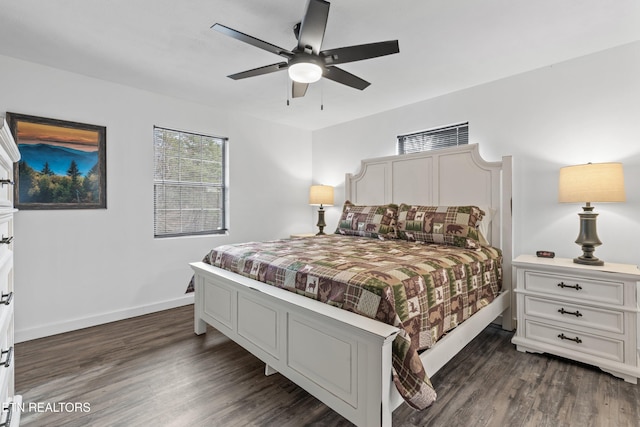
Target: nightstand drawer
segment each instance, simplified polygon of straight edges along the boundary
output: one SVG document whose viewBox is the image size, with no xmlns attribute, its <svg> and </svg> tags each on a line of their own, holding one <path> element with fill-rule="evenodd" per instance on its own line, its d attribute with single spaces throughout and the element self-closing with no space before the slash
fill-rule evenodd
<svg viewBox="0 0 640 427">
<path fill-rule="evenodd" d="M 584 328 L 624 334 L 624 313 L 619 311 L 605 309 L 580 305 L 541 298 L 526 296 L 524 299 L 525 305 L 524 309 L 527 316 L 534 316 L 543 319 L 552 320 L 564 324 L 569 324 L 579 326 Z"/>
<path fill-rule="evenodd" d="M 587 333 L 574 331 L 567 328 L 562 328 L 547 324 L 540 323 L 532 321 L 525 321 L 525 338 L 582 353 L 589 354 L 593 356 L 618 362 L 624 362 L 624 341 L 593 335 Z"/>
<path fill-rule="evenodd" d="M 527 291 L 537 292 L 557 296 L 573 300 L 579 300 L 593 302 L 620 305 L 624 305 L 624 283 L 611 281 L 586 279 L 578 276 L 566 276 L 555 274 L 549 274 L 533 271 L 525 271 L 524 277 L 525 281 L 524 286 Z"/>
</svg>

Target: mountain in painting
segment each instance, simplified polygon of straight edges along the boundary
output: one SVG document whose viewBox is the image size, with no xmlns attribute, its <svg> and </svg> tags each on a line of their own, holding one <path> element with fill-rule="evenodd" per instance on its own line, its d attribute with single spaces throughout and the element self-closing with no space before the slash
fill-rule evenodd
<svg viewBox="0 0 640 427">
<path fill-rule="evenodd" d="M 36 171 L 40 171 L 43 169 L 45 162 L 48 162 L 50 169 L 57 175 L 66 175 L 72 160 L 75 160 L 81 174 L 84 175 L 94 166 L 98 163 L 98 151 L 89 152 L 77 150 L 65 147 L 41 143 L 37 144 L 17 144 L 21 155 L 21 161 L 23 161 Z"/>
</svg>

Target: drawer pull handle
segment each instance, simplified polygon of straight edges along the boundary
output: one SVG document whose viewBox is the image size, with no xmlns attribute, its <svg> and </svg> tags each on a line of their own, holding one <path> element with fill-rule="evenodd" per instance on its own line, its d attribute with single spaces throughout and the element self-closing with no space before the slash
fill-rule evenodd
<svg viewBox="0 0 640 427">
<path fill-rule="evenodd" d="M 563 340 L 569 340 L 574 342 L 578 344 L 582 343 L 582 341 L 579 337 L 571 338 L 567 337 L 562 333 L 557 337 Z"/>
<path fill-rule="evenodd" d="M 565 282 L 561 282 L 557 284 L 558 287 L 565 288 L 571 288 L 576 290 L 580 290 L 583 289 L 579 284 L 573 285 L 568 285 L 563 283 Z"/>
<path fill-rule="evenodd" d="M 14 185 L 14 182 L 12 180 L 8 179 L 0 179 L 0 185 L 3 186 L 6 184 L 13 185 Z"/>
<path fill-rule="evenodd" d="M 7 237 L 2 236 L 1 241 L 0 239 L 0 244 L 7 244 L 7 245 L 11 243 L 13 239 L 13 236 Z"/>
<path fill-rule="evenodd" d="M 10 427 L 12 419 L 13 404 L 9 404 L 7 410 L 7 414 L 4 422 L 2 423 L 0 423 L 0 427 Z"/>
<path fill-rule="evenodd" d="M 573 315 L 577 317 L 581 317 L 584 315 L 577 310 L 574 312 L 568 311 L 563 308 L 559 309 L 558 308 L 558 312 L 564 315 L 564 314 L 568 314 Z"/>
<path fill-rule="evenodd" d="M 10 305 L 11 302 L 13 297 L 13 291 L 7 294 L 3 293 L 2 293 L 0 297 L 0 304 L 9 305 Z"/>
<path fill-rule="evenodd" d="M 7 350 L 5 350 L 1 351 L 0 357 L 6 355 L 6 360 L 3 362 L 0 361 L 0 365 L 5 366 L 3 367 L 8 368 L 10 366 L 12 359 L 13 350 L 13 346 L 12 346 Z"/>
</svg>

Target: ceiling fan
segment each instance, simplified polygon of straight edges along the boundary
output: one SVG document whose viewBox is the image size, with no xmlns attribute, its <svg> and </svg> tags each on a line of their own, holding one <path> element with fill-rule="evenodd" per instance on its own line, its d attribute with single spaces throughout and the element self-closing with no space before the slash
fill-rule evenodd
<svg viewBox="0 0 640 427">
<path fill-rule="evenodd" d="M 286 58 L 287 62 L 281 62 L 230 75 L 228 77 L 235 80 L 266 74 L 287 69 L 290 77 L 293 81 L 292 94 L 294 98 L 304 96 L 310 83 L 315 82 L 324 77 L 339 83 L 361 90 L 365 89 L 370 83 L 336 66 L 335 65 L 399 53 L 399 46 L 397 40 L 358 45 L 321 51 L 329 11 L 330 3 L 323 0 L 309 0 L 305 14 L 301 22 L 296 24 L 293 29 L 298 43 L 292 50 L 287 50 L 217 23 L 210 27 L 221 33 L 280 56 Z"/>
</svg>

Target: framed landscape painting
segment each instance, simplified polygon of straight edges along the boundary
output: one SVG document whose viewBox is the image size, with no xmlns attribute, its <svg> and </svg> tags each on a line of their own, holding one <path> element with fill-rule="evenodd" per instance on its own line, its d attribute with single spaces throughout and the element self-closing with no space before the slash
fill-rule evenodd
<svg viewBox="0 0 640 427">
<path fill-rule="evenodd" d="M 12 113 L 7 113 L 6 118 L 21 155 L 21 159 L 16 165 L 14 173 L 14 206 L 19 209 L 93 209 L 106 208 L 106 127 Z"/>
</svg>

